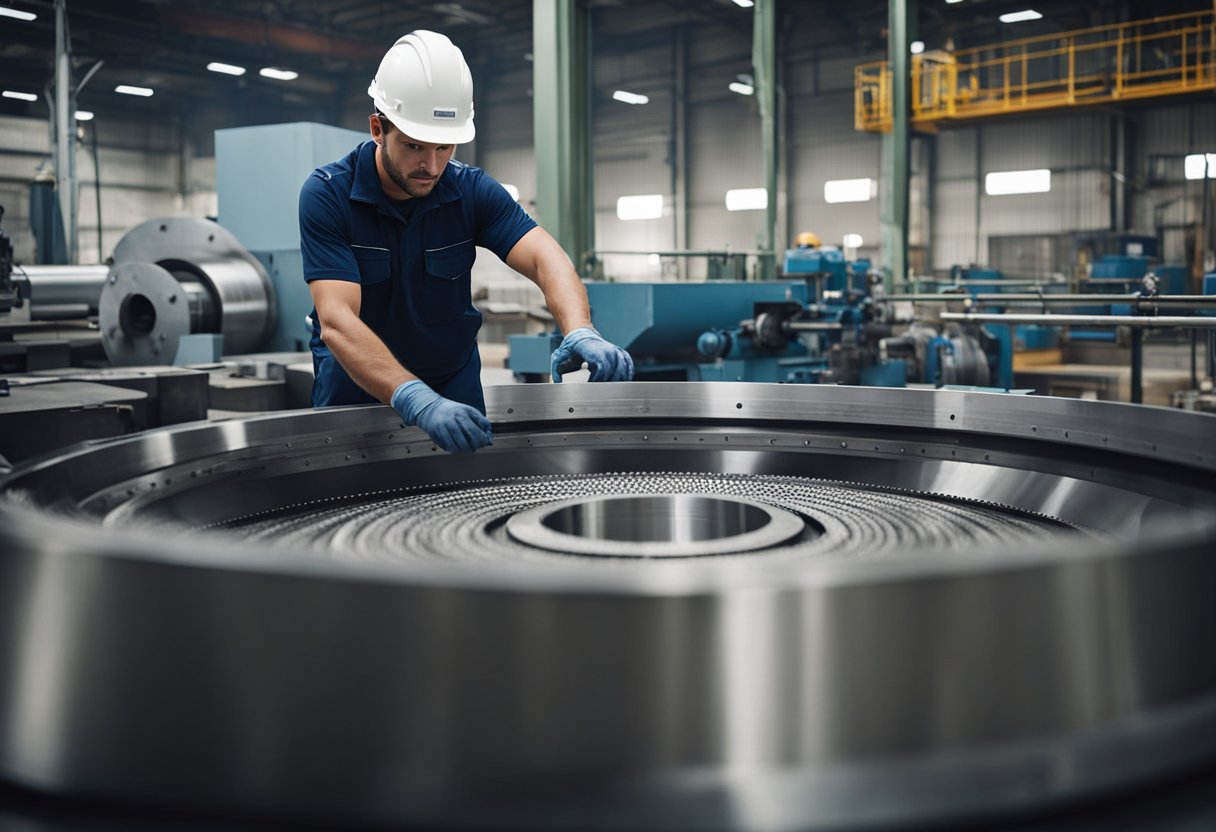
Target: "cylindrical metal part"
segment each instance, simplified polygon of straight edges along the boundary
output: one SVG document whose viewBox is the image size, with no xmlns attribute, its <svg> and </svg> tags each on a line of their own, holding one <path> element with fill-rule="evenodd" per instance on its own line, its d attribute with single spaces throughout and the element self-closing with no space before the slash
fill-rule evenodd
<svg viewBox="0 0 1216 832">
<path fill-rule="evenodd" d="M 109 267 L 102 265 L 70 266 L 54 265 L 22 266 L 15 276 L 19 278 L 24 276 L 29 288 L 30 318 L 34 320 L 60 319 L 66 311 L 75 311 L 78 318 L 96 314 Z"/>
<path fill-rule="evenodd" d="M 943 312 L 939 319 L 949 321 L 1015 324 L 1037 324 L 1071 326 L 1113 327 L 1126 326 L 1141 328 L 1183 328 L 1216 329 L 1216 317 L 1161 316 L 1105 315 L 1040 314 L 1002 313 L 963 313 Z"/>
<path fill-rule="evenodd" d="M 235 815 L 441 827 L 826 830 L 978 825 L 1174 774 L 1216 755 L 1216 665 L 1207 636 L 1216 630 L 1216 416 L 1101 402 L 979 393 L 806 385 L 621 383 L 511 386 L 486 390 L 496 442 L 476 454 L 447 456 L 387 407 L 329 408 L 169 429 L 69 450 L 0 479 L 0 489 L 20 492 L 0 508 L 0 777 L 37 790 Z"/>
<path fill-rule="evenodd" d="M 193 320 L 206 331 L 218 331 L 224 335 L 224 352 L 235 354 L 256 349 L 274 329 L 276 309 L 273 287 L 261 263 L 227 230 L 212 221 L 190 218 L 171 217 L 151 220 L 134 228 L 123 237 L 115 248 L 113 259 L 116 266 L 126 263 L 153 263 L 178 277 L 187 276 L 208 290 L 209 299 L 194 290 Z M 218 329 L 207 328 L 217 319 Z"/>
</svg>

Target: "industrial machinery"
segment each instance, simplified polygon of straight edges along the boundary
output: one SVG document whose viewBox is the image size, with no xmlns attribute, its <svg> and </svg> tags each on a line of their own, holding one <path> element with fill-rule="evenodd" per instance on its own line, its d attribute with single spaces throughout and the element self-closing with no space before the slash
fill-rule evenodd
<svg viewBox="0 0 1216 832">
<path fill-rule="evenodd" d="M 1216 756 L 1216 672 L 1208 637 L 1216 626 L 1216 436 L 1211 415 L 1107 403 L 948 391 L 740 384 L 521 385 L 487 390 L 497 441 L 476 455 L 446 456 L 386 407 L 323 409 L 185 426 L 64 450 L 0 479 L 0 780 L 48 794 L 86 796 L 110 806 L 351 826 L 359 822 L 516 828 L 839 830 L 985 823 L 1092 800 L 1183 772 Z"/>
<path fill-rule="evenodd" d="M 835 383 L 899 387 L 908 383 L 1011 387 L 1010 349 L 980 326 L 896 321 L 891 306 L 870 294 L 868 263 L 847 264 L 836 252 L 815 252 L 813 261 L 803 253 L 802 263 L 812 262 L 815 270 L 802 273 L 802 279 L 767 282 L 586 283 L 593 318 L 602 335 L 632 353 L 638 380 L 749 381 L 793 383 Z M 510 336 L 508 366 L 525 381 L 548 379 L 549 357 L 561 339 L 558 333 Z"/>
</svg>

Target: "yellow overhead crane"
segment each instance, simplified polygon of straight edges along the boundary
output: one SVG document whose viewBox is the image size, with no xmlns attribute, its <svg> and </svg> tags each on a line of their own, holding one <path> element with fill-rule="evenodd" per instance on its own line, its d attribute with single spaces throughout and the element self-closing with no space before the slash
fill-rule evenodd
<svg viewBox="0 0 1216 832">
<path fill-rule="evenodd" d="M 1216 90 L 1216 3 L 1213 9 L 1089 28 L 955 51 L 936 50 L 912 56 L 910 75 L 910 117 L 913 125 L 930 131 L 944 123 L 990 116 Z M 860 64 L 855 70 L 855 125 L 858 130 L 888 133 L 892 128 L 892 71 L 887 61 Z"/>
</svg>

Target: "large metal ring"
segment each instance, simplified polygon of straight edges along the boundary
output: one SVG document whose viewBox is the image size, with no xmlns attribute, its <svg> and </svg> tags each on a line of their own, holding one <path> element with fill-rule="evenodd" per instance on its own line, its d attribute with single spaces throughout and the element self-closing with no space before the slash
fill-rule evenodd
<svg viewBox="0 0 1216 832">
<path fill-rule="evenodd" d="M 867 829 L 1028 813 L 1174 774 L 1216 755 L 1216 557 L 1216 416 L 1106 403 L 964 392 L 777 385 L 628 383 L 517 386 L 486 391 L 496 442 L 474 455 L 447 456 L 385 406 L 327 409 L 179 427 L 72 449 L 27 465 L 0 483 L 13 496 L 0 506 L 0 777 L 38 790 L 197 810 L 329 820 L 535 828 Z M 505 530 L 511 514 L 577 497 L 681 493 L 691 493 L 826 507 L 806 513 L 824 529 L 757 551 L 686 558 L 591 557 L 527 546 Z"/>
</svg>

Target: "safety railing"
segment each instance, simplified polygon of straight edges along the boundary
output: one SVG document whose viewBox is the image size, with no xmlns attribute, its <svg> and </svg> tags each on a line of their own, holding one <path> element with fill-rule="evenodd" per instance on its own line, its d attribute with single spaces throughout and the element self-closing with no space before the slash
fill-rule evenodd
<svg viewBox="0 0 1216 832">
<path fill-rule="evenodd" d="M 910 117 L 913 124 L 929 127 L 944 122 L 1013 113 L 1216 90 L 1216 11 L 1206 10 L 1072 31 L 955 51 L 934 51 L 912 56 L 910 68 Z M 855 125 L 858 130 L 888 132 L 892 125 L 892 71 L 885 61 L 860 64 L 855 71 Z"/>
</svg>

